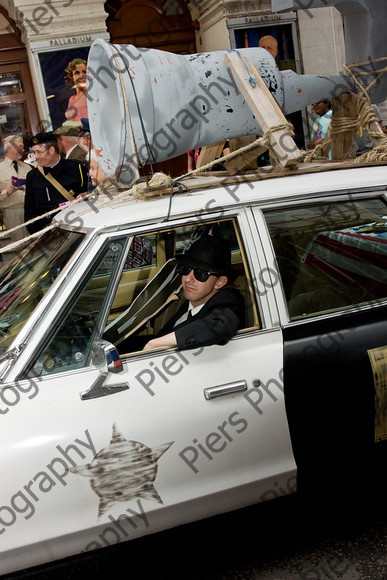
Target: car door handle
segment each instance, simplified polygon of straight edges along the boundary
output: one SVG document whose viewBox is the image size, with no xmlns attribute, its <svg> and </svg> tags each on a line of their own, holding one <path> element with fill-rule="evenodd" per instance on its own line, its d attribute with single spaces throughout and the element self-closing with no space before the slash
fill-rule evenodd
<svg viewBox="0 0 387 580">
<path fill-rule="evenodd" d="M 245 380 L 241 380 L 221 385 L 210 387 L 204 389 L 204 395 L 205 399 L 210 400 L 221 396 L 225 396 L 239 392 L 247 391 L 247 384 Z"/>
</svg>

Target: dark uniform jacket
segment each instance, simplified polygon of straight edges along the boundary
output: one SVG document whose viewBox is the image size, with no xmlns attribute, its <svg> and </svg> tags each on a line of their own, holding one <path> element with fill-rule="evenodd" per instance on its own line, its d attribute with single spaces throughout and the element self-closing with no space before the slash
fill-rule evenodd
<svg viewBox="0 0 387 580">
<path fill-rule="evenodd" d="M 188 302 L 184 304 L 161 331 L 158 336 L 162 336 L 170 332 L 175 332 L 177 341 L 177 346 L 179 350 L 194 348 L 216 344 L 221 345 L 226 344 L 228 340 L 234 336 L 238 329 L 243 327 L 244 323 L 244 302 L 243 298 L 239 292 L 230 288 L 223 288 L 208 300 L 196 315 L 186 320 L 174 327 L 175 322 L 187 311 L 189 304 Z"/>
<path fill-rule="evenodd" d="M 25 205 L 24 207 L 25 211 L 24 220 L 28 221 L 35 217 L 57 208 L 59 204 L 68 201 L 40 172 L 37 167 L 27 174 L 26 183 Z M 50 172 L 53 177 L 69 192 L 73 193 L 74 197 L 87 191 L 87 169 L 85 165 L 75 160 L 68 160 L 60 158 L 59 162 L 52 168 L 43 168 L 45 173 Z M 37 232 L 47 226 L 51 220 L 50 216 L 26 226 L 30 234 Z"/>
</svg>

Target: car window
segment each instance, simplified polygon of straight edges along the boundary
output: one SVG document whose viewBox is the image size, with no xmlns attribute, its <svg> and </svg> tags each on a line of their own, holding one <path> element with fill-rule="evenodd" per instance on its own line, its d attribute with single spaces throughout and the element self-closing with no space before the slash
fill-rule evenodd
<svg viewBox="0 0 387 580">
<path fill-rule="evenodd" d="M 34 239 L 18 253 L 13 260 L 4 265 L 0 274 L 0 355 L 4 353 L 18 334 L 29 317 L 73 255 L 85 236 L 75 232 L 69 232 L 57 227 Z"/>
<path fill-rule="evenodd" d="M 127 239 L 123 238 L 118 240 L 110 241 L 100 252 L 82 283 L 76 294 L 70 298 L 69 303 L 52 332 L 29 373 L 29 376 L 42 376 L 85 366 L 98 326 L 98 323 L 114 272 L 117 268 Z"/>
<path fill-rule="evenodd" d="M 184 252 L 199 237 L 209 234 L 229 240 L 232 252 L 232 266 L 235 274 L 232 286 L 241 292 L 245 301 L 245 328 L 259 326 L 258 312 L 255 301 L 252 281 L 236 220 L 227 219 L 173 228 L 167 228 L 134 236 L 125 236 L 108 242 L 95 258 L 94 262 L 75 294 L 64 307 L 58 323 L 49 335 L 34 361 L 27 370 L 26 377 L 43 376 L 83 367 L 88 363 L 93 341 L 101 336 L 115 345 L 121 355 L 141 350 L 145 337 L 157 333 L 182 303 L 184 299 L 180 291 L 180 278 L 176 272 L 175 254 Z M 130 246 L 124 257 L 123 253 L 130 238 Z"/>
<path fill-rule="evenodd" d="M 176 272 L 175 255 L 186 251 L 192 243 L 202 236 L 209 234 L 229 240 L 232 252 L 232 264 L 235 274 L 232 286 L 239 290 L 244 296 L 246 308 L 245 327 L 259 326 L 257 309 L 253 295 L 251 279 L 236 219 L 227 219 L 161 230 L 157 232 L 147 233 L 145 237 L 149 240 L 153 250 L 153 259 L 151 263 L 128 269 L 124 268 L 107 320 L 103 337 L 117 346 L 120 354 L 141 350 L 145 339 L 157 334 L 182 304 L 184 300 L 180 287 L 180 277 Z"/>
<path fill-rule="evenodd" d="M 387 296 L 387 209 L 385 201 L 381 198 L 374 199 L 354 199 L 344 202 L 327 202 L 266 211 L 265 216 L 276 256 L 289 312 L 290 319 L 294 320 L 332 311 L 345 309 L 386 300 Z"/>
</svg>

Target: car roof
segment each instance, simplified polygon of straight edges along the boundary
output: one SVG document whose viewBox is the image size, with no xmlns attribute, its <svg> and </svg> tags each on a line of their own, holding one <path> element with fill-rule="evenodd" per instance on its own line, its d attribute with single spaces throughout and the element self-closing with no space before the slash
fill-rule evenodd
<svg viewBox="0 0 387 580">
<path fill-rule="evenodd" d="M 195 175 L 179 181 L 184 187 L 184 192 L 180 193 L 175 187 L 172 201 L 170 197 L 170 189 L 166 188 L 152 192 L 152 197 L 143 200 L 130 190 L 111 196 L 101 195 L 94 199 L 70 204 L 56 216 L 55 220 L 70 229 L 83 229 L 120 228 L 128 225 L 132 226 L 164 220 L 168 215 L 170 219 L 186 216 L 204 215 L 210 212 L 224 210 L 242 204 L 259 203 L 263 205 L 270 203 L 295 199 L 307 199 L 316 195 L 337 192 L 361 191 L 363 189 L 386 187 L 387 183 L 387 164 L 343 167 L 342 163 L 336 164 L 311 164 L 297 170 L 278 173 L 269 168 L 258 173 L 231 177 L 224 173 Z"/>
</svg>

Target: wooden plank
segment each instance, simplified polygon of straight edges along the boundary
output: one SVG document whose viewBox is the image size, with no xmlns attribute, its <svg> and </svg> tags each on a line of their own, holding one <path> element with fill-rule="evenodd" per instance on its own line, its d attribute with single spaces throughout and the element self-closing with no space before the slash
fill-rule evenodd
<svg viewBox="0 0 387 580">
<path fill-rule="evenodd" d="M 235 52 L 226 53 L 225 60 L 233 75 L 243 96 L 258 122 L 264 133 L 272 128 L 287 124 L 287 121 L 280 108 L 264 82 L 255 66 L 251 63 L 247 63 Z M 269 137 L 270 147 L 280 163 L 283 167 L 295 166 L 302 160 L 303 155 L 296 145 L 288 130 L 284 128 L 279 128 L 270 133 Z M 250 84 L 249 80 L 252 75 L 256 81 L 255 88 Z"/>
<path fill-rule="evenodd" d="M 257 158 L 268 148 L 257 145 L 257 146 L 247 151 L 242 152 L 237 156 L 228 161 L 223 162 L 228 174 L 233 175 L 242 170 L 246 170 L 257 169 L 258 165 Z M 244 136 L 230 139 L 230 152 L 232 153 L 252 143 L 256 140 L 256 136 Z"/>
<path fill-rule="evenodd" d="M 200 168 L 221 156 L 224 147 L 225 141 L 223 141 L 218 143 L 202 147 L 198 157 L 196 166 L 198 169 Z"/>
<path fill-rule="evenodd" d="M 355 139 L 358 129 L 356 127 L 345 130 L 341 130 L 337 132 L 331 130 L 332 148 L 332 160 L 340 160 L 356 156 L 356 152 L 354 147 Z M 352 93 L 344 93 L 332 98 L 332 128 L 334 128 L 334 118 L 340 119 L 345 118 L 356 120 L 357 112 L 357 97 Z"/>
</svg>

